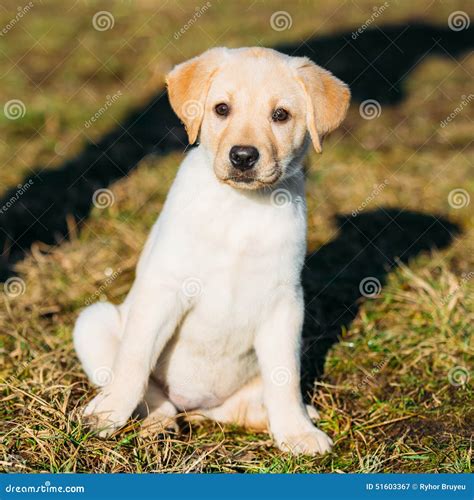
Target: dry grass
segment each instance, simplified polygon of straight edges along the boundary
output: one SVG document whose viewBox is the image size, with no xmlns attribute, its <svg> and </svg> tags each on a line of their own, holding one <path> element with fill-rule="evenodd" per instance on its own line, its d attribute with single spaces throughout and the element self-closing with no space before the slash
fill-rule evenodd
<svg viewBox="0 0 474 500">
<path fill-rule="evenodd" d="M 0 294 L 1 376 L 3 393 L 0 410 L 0 468 L 6 471 L 149 472 L 472 472 L 473 391 L 472 387 L 474 303 L 473 211 L 474 190 L 472 102 L 445 128 L 438 126 L 469 92 L 469 76 L 474 70 L 474 60 L 467 52 L 456 59 L 429 55 L 408 75 L 405 97 L 394 106 L 383 106 L 380 118 L 363 121 L 356 101 L 342 130 L 329 139 L 322 157 L 310 156 L 308 185 L 310 258 L 305 273 L 308 315 L 305 373 L 313 384 L 312 397 L 322 416 L 321 428 L 335 438 L 334 453 L 323 457 L 289 457 L 272 448 L 269 437 L 211 423 L 186 425 L 180 435 L 145 438 L 138 436 L 139 423 L 131 423 L 111 440 L 99 440 L 82 427 L 78 411 L 93 394 L 72 349 L 71 330 L 76 314 L 85 303 L 100 296 L 118 302 L 127 293 L 141 246 L 160 209 L 181 158 L 181 153 L 146 158 L 128 175 L 110 186 L 116 202 L 105 210 L 94 208 L 83 225 L 69 218 L 70 239 L 57 245 L 34 244 L 27 257 L 17 262 L 16 271 L 27 287 L 23 295 Z M 118 122 L 132 105 L 138 105 L 160 86 L 163 74 L 173 63 L 216 43 L 238 45 L 301 40 L 318 29 L 318 35 L 354 29 L 370 15 L 372 2 L 350 2 L 338 13 L 331 2 L 322 3 L 310 17 L 305 1 L 292 6 L 293 28 L 280 34 L 267 27 L 272 11 L 289 9 L 285 2 L 257 3 L 251 8 L 248 23 L 231 23 L 240 9 L 230 2 L 217 3 L 179 42 L 172 35 L 192 15 L 195 4 L 164 5 L 157 18 L 155 2 L 141 1 L 131 16 L 125 1 L 114 3 L 115 27 L 101 34 L 90 29 L 90 20 L 98 6 L 78 4 L 71 12 L 76 24 L 66 23 L 55 1 L 40 5 L 0 42 L 7 72 L 0 90 L 1 102 L 17 97 L 28 103 L 25 119 L 12 122 L 0 117 L 2 170 L 0 176 L 4 192 L 31 175 L 31 168 L 41 163 L 52 171 L 81 150 L 88 137 L 97 139 Z M 411 13 L 398 6 L 387 11 L 377 23 L 400 22 L 413 15 L 434 23 L 444 23 L 451 10 L 469 10 L 469 1 L 426 8 L 430 2 L 421 2 Z M 124 96 L 89 130 L 82 124 L 119 88 Z M 358 290 L 362 277 L 376 277 L 384 287 L 376 298 L 362 297 Z M 471 204 L 455 210 L 447 201 L 450 191 L 460 188 L 471 194 Z M 388 183 L 355 218 L 336 218 L 356 210 L 386 178 Z M 461 367 L 471 380 L 457 386 L 453 368 Z M 12 9 L 0 12 L 0 25 L 11 18 Z M 42 42 L 37 46 L 23 28 Z"/>
</svg>

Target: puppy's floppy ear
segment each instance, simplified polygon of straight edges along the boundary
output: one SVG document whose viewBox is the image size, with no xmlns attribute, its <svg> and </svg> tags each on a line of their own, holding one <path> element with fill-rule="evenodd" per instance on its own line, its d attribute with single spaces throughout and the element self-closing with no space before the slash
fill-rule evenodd
<svg viewBox="0 0 474 500">
<path fill-rule="evenodd" d="M 303 86 L 306 95 L 307 111 L 307 126 L 315 149 L 318 153 L 322 153 L 322 143 L 324 136 L 339 126 L 345 117 L 350 101 L 350 91 L 347 85 L 333 75 L 328 71 L 320 67 L 307 58 L 298 58 L 295 60 L 296 66 L 297 78 Z"/>
<path fill-rule="evenodd" d="M 166 80 L 170 102 L 173 109 L 177 115 L 184 124 L 187 132 L 190 144 L 196 143 L 203 117 L 206 98 L 213 76 L 224 54 L 225 48 L 215 48 L 207 51 L 201 55 L 174 67 L 172 71 L 167 75 Z"/>
</svg>

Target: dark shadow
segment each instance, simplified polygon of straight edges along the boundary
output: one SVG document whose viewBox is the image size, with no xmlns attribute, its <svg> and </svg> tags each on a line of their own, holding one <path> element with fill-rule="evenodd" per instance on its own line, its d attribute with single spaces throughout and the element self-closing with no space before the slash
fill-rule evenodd
<svg viewBox="0 0 474 500">
<path fill-rule="evenodd" d="M 13 265 L 22 258 L 35 241 L 56 245 L 68 237 L 72 221 L 79 226 L 89 216 L 94 192 L 129 174 L 146 155 L 153 154 L 161 155 L 174 150 L 183 150 L 186 143 L 184 131 L 170 107 L 166 94 L 162 90 L 143 107 L 134 111 L 117 127 L 95 144 L 87 144 L 81 153 L 53 170 L 36 168 L 37 174 L 24 179 L 22 185 L 29 185 L 28 189 L 20 195 L 17 187 L 10 189 L 0 200 L 0 213 L 0 247 L 3 255 L 0 261 L 0 281 L 12 274 Z M 427 55 L 436 54 L 454 58 L 473 45 L 472 28 L 457 32 L 424 24 L 411 24 L 368 29 L 354 40 L 350 32 L 330 36 L 320 37 L 275 48 L 294 55 L 306 55 L 332 71 L 351 86 L 354 100 L 359 101 L 369 98 L 376 99 L 383 103 L 397 103 L 404 97 L 403 84 L 410 72 Z"/>
<path fill-rule="evenodd" d="M 308 255 L 303 273 L 306 310 L 303 340 L 303 351 L 302 382 L 304 393 L 310 392 L 315 380 L 322 374 L 327 353 L 331 346 L 340 339 L 341 329 L 349 326 L 359 309 L 362 300 L 372 300 L 367 294 L 377 293 L 385 283 L 388 273 L 399 262 L 405 263 L 422 252 L 447 247 L 460 232 L 460 227 L 441 217 L 397 209 L 380 209 L 364 212 L 355 217 L 348 215 L 337 216 L 336 220 L 338 231 L 336 237 L 313 254 Z"/>
<path fill-rule="evenodd" d="M 82 152 L 56 169 L 37 169 L 37 174 L 24 179 L 22 184 L 26 186 L 32 180 L 30 187 L 5 211 L 0 213 L 0 247 L 2 251 L 2 258 L 0 262 L 0 281 L 4 281 L 12 272 L 12 266 L 28 252 L 32 243 L 38 241 L 53 245 L 61 243 L 68 236 L 71 222 L 68 218 L 73 218 L 74 224 L 80 227 L 91 211 L 94 192 L 101 188 L 106 188 L 117 180 L 127 176 L 144 157 L 150 154 L 163 155 L 175 150 L 184 150 L 187 141 L 185 132 L 169 104 L 167 94 L 163 91 L 142 108 L 134 111 L 115 129 L 105 136 L 96 144 L 87 144 Z M 18 190 L 16 186 L 7 192 L 0 202 L 0 208 L 16 197 Z"/>
</svg>

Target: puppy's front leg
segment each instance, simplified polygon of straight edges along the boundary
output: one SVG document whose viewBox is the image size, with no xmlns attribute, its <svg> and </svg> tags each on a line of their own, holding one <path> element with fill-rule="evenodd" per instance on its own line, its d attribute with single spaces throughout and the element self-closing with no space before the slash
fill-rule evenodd
<svg viewBox="0 0 474 500">
<path fill-rule="evenodd" d="M 111 383 L 105 387 L 101 391 L 85 408 L 84 414 L 95 428 L 100 430 L 99 436 L 105 437 L 118 428 L 123 426 L 143 397 L 148 381 L 149 375 L 155 364 L 162 350 L 174 332 L 184 312 L 184 306 L 177 292 L 165 287 L 160 288 L 140 287 L 139 293 L 135 293 L 133 303 L 129 311 L 123 336 L 113 368 L 113 375 Z"/>
<path fill-rule="evenodd" d="M 304 304 L 302 291 L 293 287 L 282 287 L 277 290 L 270 303 L 267 311 L 267 319 L 257 334 L 255 346 L 259 362 L 264 388 L 264 401 L 268 414 L 271 432 L 279 449 L 297 454 L 301 453 L 313 455 L 330 451 L 333 442 L 326 434 L 315 427 L 309 417 L 301 396 L 300 381 L 300 342 L 304 312 Z"/>
</svg>

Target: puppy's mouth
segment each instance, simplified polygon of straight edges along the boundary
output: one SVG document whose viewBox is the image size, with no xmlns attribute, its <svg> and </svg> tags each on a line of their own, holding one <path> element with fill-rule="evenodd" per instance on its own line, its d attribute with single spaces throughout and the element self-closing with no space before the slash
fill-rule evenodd
<svg viewBox="0 0 474 500">
<path fill-rule="evenodd" d="M 249 189 L 254 190 L 266 187 L 272 186 L 278 182 L 282 174 L 280 166 L 276 163 L 270 172 L 260 173 L 252 170 L 247 172 L 236 172 L 234 171 L 229 175 L 220 178 L 221 181 L 239 189 Z"/>
</svg>

